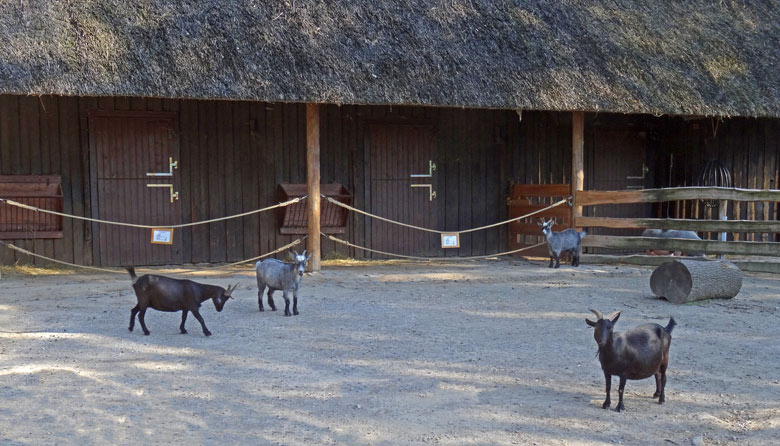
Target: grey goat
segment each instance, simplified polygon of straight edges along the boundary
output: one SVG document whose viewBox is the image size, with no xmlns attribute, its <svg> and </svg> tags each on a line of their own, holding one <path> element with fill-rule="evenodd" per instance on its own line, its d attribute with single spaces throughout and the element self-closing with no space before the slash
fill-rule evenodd
<svg viewBox="0 0 780 446">
<path fill-rule="evenodd" d="M 297 307 L 298 296 L 297 293 L 301 279 L 305 271 L 306 263 L 310 258 L 311 254 L 307 255 L 305 249 L 301 255 L 295 251 L 291 251 L 289 255 L 291 260 L 295 263 L 286 263 L 276 259 L 267 259 L 256 263 L 256 271 L 258 286 L 258 299 L 259 311 L 264 311 L 262 300 L 264 290 L 267 285 L 268 289 L 268 304 L 273 312 L 277 310 L 273 300 L 273 292 L 277 290 L 282 290 L 285 303 L 285 316 L 299 315 Z M 293 294 L 293 310 L 291 314 L 289 307 L 290 303 L 288 295 L 291 291 Z"/>
<path fill-rule="evenodd" d="M 550 259 L 549 268 L 558 268 L 560 264 L 560 256 L 564 253 L 568 252 L 572 256 L 571 266 L 579 266 L 579 261 L 581 253 L 581 241 L 586 235 L 586 231 L 577 232 L 576 230 L 570 228 L 559 232 L 553 232 L 551 228 L 555 222 L 552 219 L 548 221 L 543 220 L 537 223 L 541 228 L 547 240 Z"/>
<path fill-rule="evenodd" d="M 642 234 L 642 237 L 673 238 L 697 240 L 702 240 L 694 231 L 669 229 L 664 230 L 660 229 L 645 229 Z M 666 255 L 670 254 L 685 255 L 683 251 L 672 252 L 664 250 L 648 249 L 646 254 L 653 255 Z M 690 255 L 697 256 L 702 255 L 702 253 L 695 253 L 691 252 Z"/>
</svg>

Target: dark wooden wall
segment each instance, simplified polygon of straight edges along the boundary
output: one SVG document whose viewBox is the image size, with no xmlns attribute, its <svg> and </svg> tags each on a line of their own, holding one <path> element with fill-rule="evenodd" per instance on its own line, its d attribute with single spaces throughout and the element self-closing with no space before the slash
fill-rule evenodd
<svg viewBox="0 0 780 446">
<path fill-rule="evenodd" d="M 95 110 L 175 111 L 179 116 L 182 214 L 184 223 L 247 211 L 278 202 L 277 185 L 282 182 L 305 183 L 305 105 L 250 102 L 174 100 L 116 97 L 37 97 L 0 95 L 0 174 L 62 174 L 65 212 L 91 217 L 89 170 L 88 111 Z M 440 230 L 460 230 L 507 219 L 506 197 L 509 183 L 569 183 L 571 166 L 571 122 L 570 113 L 456 109 L 442 108 L 331 105 L 322 107 L 321 167 L 322 183 L 341 182 L 354 194 L 354 203 L 359 209 L 367 206 L 365 131 L 368 122 L 425 122 L 434 126 L 437 137 L 437 170 L 434 179 L 437 194 Z M 732 119 L 721 122 L 713 139 L 709 127 L 679 119 L 599 115 L 588 116 L 586 127 L 613 120 L 619 125 L 646 126 L 657 171 L 671 152 L 678 153 L 680 170 L 675 170 L 675 185 L 691 181 L 698 165 L 712 153 L 731 161 L 739 187 L 777 187 L 780 131 L 779 120 Z M 297 238 L 279 234 L 276 214 L 272 212 L 180 231 L 184 263 L 235 261 L 265 253 Z M 65 218 L 65 237 L 55 240 L 18 240 L 13 243 L 58 259 L 81 264 L 93 264 L 91 225 Z M 484 255 L 507 249 L 506 226 L 463 236 L 460 250 L 439 250 L 439 255 Z M 369 219 L 352 212 L 344 238 L 360 245 L 370 245 Z M 734 206 L 734 215 L 777 218 L 777 206 Z M 324 257 L 363 257 L 365 253 L 323 240 Z M 4 248 L 0 250 L 0 264 L 31 261 Z M 662 174 L 653 180 L 661 185 Z"/>
<path fill-rule="evenodd" d="M 716 159 L 732 171 L 734 187 L 756 189 L 780 189 L 780 119 L 757 119 L 742 118 L 722 119 L 714 118 L 692 119 L 667 119 L 663 131 L 658 133 L 654 141 L 655 167 L 656 172 L 655 187 L 696 185 L 702 170 L 708 161 Z M 733 220 L 780 220 L 780 206 L 776 203 L 752 202 L 728 202 L 728 219 Z M 657 217 L 701 218 L 718 218 L 718 208 L 708 208 L 699 201 L 686 201 L 679 203 L 660 204 L 655 211 Z M 778 234 L 737 234 L 729 234 L 729 240 L 767 241 L 780 240 Z M 710 238 L 715 238 L 716 234 L 705 234 Z"/>
</svg>

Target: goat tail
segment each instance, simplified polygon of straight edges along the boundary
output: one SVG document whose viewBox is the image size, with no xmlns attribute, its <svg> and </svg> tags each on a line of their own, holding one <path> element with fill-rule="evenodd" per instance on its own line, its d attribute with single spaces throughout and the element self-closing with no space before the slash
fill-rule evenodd
<svg viewBox="0 0 780 446">
<path fill-rule="evenodd" d="M 579 233 L 580 237 L 580 239 L 582 239 L 587 235 L 587 231 L 585 230 L 584 230 Z"/>
<path fill-rule="evenodd" d="M 670 317 L 670 320 L 666 327 L 664 327 L 664 331 L 671 335 L 672 332 L 674 328 L 677 324 L 673 317 Z"/>
<path fill-rule="evenodd" d="M 134 267 L 125 267 L 125 268 L 128 272 L 134 284 L 136 282 L 137 278 Z"/>
</svg>

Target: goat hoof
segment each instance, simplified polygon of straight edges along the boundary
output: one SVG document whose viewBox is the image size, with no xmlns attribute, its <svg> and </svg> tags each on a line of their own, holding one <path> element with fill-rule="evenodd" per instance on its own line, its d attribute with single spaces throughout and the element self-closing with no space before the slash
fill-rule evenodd
<svg viewBox="0 0 780 446">
<path fill-rule="evenodd" d="M 206 336 L 210 336 L 213 334 L 209 331 L 204 331 L 204 335 Z"/>
<path fill-rule="evenodd" d="M 662 395 L 659 399 L 658 403 L 661 404 L 663 404 L 665 401 L 665 399 Z"/>
<path fill-rule="evenodd" d="M 293 315 L 297 315 L 295 316 L 299 315 L 299 313 L 297 310 L 293 312 Z"/>
<path fill-rule="evenodd" d="M 150 336 L 150 332 L 148 331 L 144 331 L 144 335 L 148 336 L 149 334 Z"/>
<path fill-rule="evenodd" d="M 134 327 L 130 326 L 129 328 L 128 326 L 128 330 L 131 332 L 133 331 Z"/>
<path fill-rule="evenodd" d="M 264 310 L 261 306 L 261 308 L 259 308 L 259 312 L 264 312 Z"/>
<path fill-rule="evenodd" d="M 619 404 L 620 405 L 616 406 L 615 410 L 616 412 L 620 412 L 624 410 L 625 410 L 624 406 Z"/>
<path fill-rule="evenodd" d="M 188 333 L 186 329 L 181 329 L 180 332 L 180 334 L 186 334 Z"/>
<path fill-rule="evenodd" d="M 660 393 L 659 392 L 655 392 L 652 397 L 655 398 L 656 398 L 660 397 Z"/>
<path fill-rule="evenodd" d="M 603 402 L 602 409 L 608 409 L 610 407 L 611 403 L 609 402 L 605 402 L 604 404 Z"/>
<path fill-rule="evenodd" d="M 276 311 L 278 310 L 274 307 L 271 307 L 271 311 Z"/>
</svg>

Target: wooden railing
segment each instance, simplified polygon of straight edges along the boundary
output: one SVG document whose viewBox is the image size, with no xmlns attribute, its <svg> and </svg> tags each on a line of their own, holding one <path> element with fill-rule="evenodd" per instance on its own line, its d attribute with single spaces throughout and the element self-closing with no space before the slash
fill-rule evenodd
<svg viewBox="0 0 780 446">
<path fill-rule="evenodd" d="M 780 190 L 762 190 L 709 187 L 677 187 L 674 188 L 614 191 L 576 191 L 574 197 L 574 205 L 579 206 L 590 206 L 612 204 L 640 203 L 706 199 L 712 200 L 780 202 Z M 583 239 L 583 246 L 616 249 L 661 249 L 673 251 L 701 252 L 709 254 L 726 254 L 772 256 L 780 256 L 780 243 L 770 242 L 760 242 L 666 239 L 646 237 L 605 236 L 591 235 Z M 674 229 L 691 230 L 697 232 L 733 232 L 780 233 L 780 221 L 710 220 L 632 218 L 576 217 L 575 227 L 639 228 Z"/>
<path fill-rule="evenodd" d="M 513 218 L 533 212 L 546 207 L 558 200 L 571 196 L 571 184 L 511 184 L 510 189 L 510 194 L 507 201 L 509 218 Z M 572 210 L 570 206 L 564 205 L 549 210 L 530 218 L 514 222 L 509 225 L 508 238 L 508 248 L 512 250 L 526 247 L 543 241 L 543 236 L 540 228 L 537 224 L 538 219 L 555 219 L 557 223 L 556 230 L 572 227 Z M 526 252 L 525 255 L 546 255 L 547 247 L 541 247 Z"/>
</svg>

